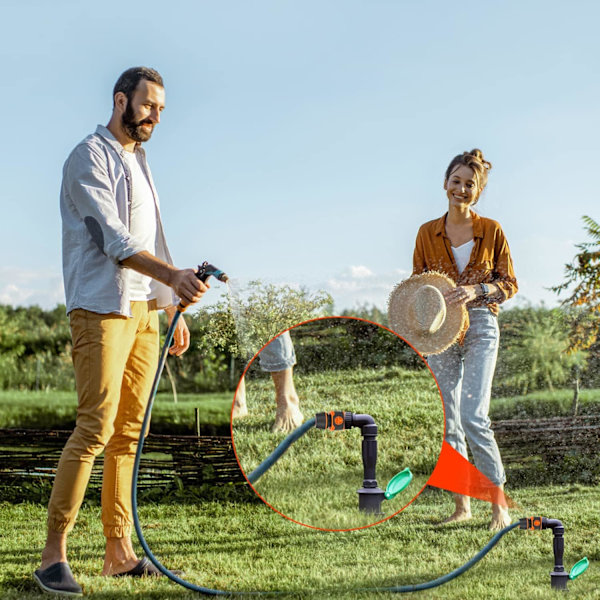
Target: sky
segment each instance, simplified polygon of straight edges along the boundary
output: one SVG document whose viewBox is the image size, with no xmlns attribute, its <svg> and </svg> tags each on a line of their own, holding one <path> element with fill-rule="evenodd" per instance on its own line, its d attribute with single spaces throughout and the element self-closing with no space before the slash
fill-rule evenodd
<svg viewBox="0 0 600 600">
<path fill-rule="evenodd" d="M 175 264 L 183 268 L 208 260 L 239 280 L 291 284 L 332 293 L 337 311 L 370 303 L 384 309 L 392 287 L 410 274 L 416 232 L 422 223 L 441 216 L 447 209 L 442 177 L 452 156 L 478 146 L 493 165 L 488 185 L 478 205 L 479 214 L 500 221 L 509 242 L 521 291 L 507 306 L 525 303 L 555 305 L 558 299 L 548 288 L 563 281 L 564 265 L 575 256 L 575 244 L 584 241 L 583 214 L 598 220 L 597 167 L 600 161 L 599 4 L 595 2 L 522 1 L 462 3 L 440 1 L 364 0 L 255 0 L 154 2 L 0 0 L 1 107 L 0 169 L 2 214 L 0 244 L 0 304 L 53 306 L 64 301 L 61 265 L 61 227 L 58 202 L 62 165 L 74 145 L 110 118 L 113 85 L 122 71 L 137 64 L 156 68 L 165 80 L 166 107 L 146 151 L 161 200 L 163 222 Z"/>
</svg>

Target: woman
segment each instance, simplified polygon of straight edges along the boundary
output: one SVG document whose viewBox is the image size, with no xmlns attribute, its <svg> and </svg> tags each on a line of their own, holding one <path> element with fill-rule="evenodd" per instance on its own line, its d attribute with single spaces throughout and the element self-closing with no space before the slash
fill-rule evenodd
<svg viewBox="0 0 600 600">
<path fill-rule="evenodd" d="M 428 271 L 441 271 L 455 281 L 457 287 L 444 294 L 448 305 L 464 303 L 468 309 L 469 323 L 459 342 L 440 354 L 429 356 L 428 361 L 441 389 L 446 415 L 446 442 L 467 458 L 466 438 L 477 468 L 499 487 L 505 484 L 505 475 L 501 459 L 488 416 L 492 382 L 498 349 L 499 333 L 497 321 L 498 305 L 515 294 L 518 290 L 508 245 L 500 225 L 493 220 L 479 216 L 473 209 L 486 185 L 491 163 L 485 160 L 481 151 L 476 149 L 453 158 L 445 173 L 444 186 L 448 200 L 448 212 L 442 217 L 422 225 L 418 233 L 413 260 L 413 275 Z M 466 520 L 471 517 L 469 496 L 455 494 L 455 511 L 445 522 Z M 493 503 L 491 529 L 501 529 L 510 523 L 508 512 L 501 506 Z"/>
</svg>

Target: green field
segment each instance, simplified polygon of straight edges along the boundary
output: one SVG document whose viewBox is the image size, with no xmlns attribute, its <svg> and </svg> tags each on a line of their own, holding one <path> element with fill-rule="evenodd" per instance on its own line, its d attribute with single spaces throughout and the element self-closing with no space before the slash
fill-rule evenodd
<svg viewBox="0 0 600 600">
<path fill-rule="evenodd" d="M 72 428 L 74 424 L 77 401 L 75 392 L 0 390 L 0 427 L 12 427 L 56 429 Z M 177 403 L 173 402 L 172 394 L 160 393 L 154 404 L 152 424 L 155 433 L 173 429 L 172 433 L 178 432 L 191 434 L 194 430 L 194 408 L 200 408 L 201 425 L 208 427 L 219 427 L 221 432 L 228 429 L 233 392 L 200 394 L 179 394 Z M 555 416 L 566 416 L 570 414 L 573 391 L 568 389 L 536 392 L 527 395 L 508 398 L 493 397 L 490 408 L 490 416 L 493 420 L 517 418 L 531 418 Z M 600 414 L 600 389 L 583 389 L 580 393 L 580 414 Z M 327 406 L 344 397 L 344 392 L 336 391 Z"/>
<path fill-rule="evenodd" d="M 195 430 L 195 408 L 199 408 L 201 430 L 208 434 L 229 435 L 230 414 L 233 392 L 204 394 L 179 394 L 177 403 L 173 402 L 172 394 L 159 394 L 154 402 L 151 429 L 153 433 L 193 434 Z M 75 392 L 63 392 L 59 391 L 43 392 L 0 390 L 0 427 L 39 429 L 73 429 L 75 422 L 77 399 Z"/>
<path fill-rule="evenodd" d="M 187 580 L 197 585 L 240 591 L 257 590 L 286 590 L 285 598 L 304 597 L 310 589 L 316 599 L 332 595 L 324 590 L 404 585 L 430 580 L 460 566 L 492 538 L 486 528 L 490 509 L 482 502 L 474 502 L 474 520 L 461 525 L 441 526 L 439 521 L 451 511 L 450 494 L 429 489 L 399 515 L 375 527 L 349 532 L 322 532 L 289 522 L 261 504 L 203 503 L 192 505 L 163 504 L 141 507 L 141 519 L 151 549 L 171 568 L 185 568 Z M 552 567 L 552 537 L 549 531 L 531 532 L 516 530 L 508 533 L 480 563 L 443 587 L 407 595 L 418 599 L 497 600 L 557 598 L 550 588 L 549 573 Z M 600 504 L 598 488 L 575 486 L 568 488 L 550 487 L 520 490 L 513 495 L 523 510 L 513 512 L 513 516 L 540 514 L 561 519 L 566 526 L 565 563 L 568 569 L 585 554 L 591 561 L 590 570 L 570 585 L 572 598 L 597 599 L 600 586 L 600 547 L 598 539 Z M 145 580 L 139 581 L 112 580 L 100 576 L 103 543 L 99 508 L 85 508 L 70 539 L 71 564 L 89 599 L 146 598 L 155 600 L 198 597 L 167 581 Z M 5 600 L 48 597 L 37 593 L 30 575 L 39 559 L 44 537 L 45 508 L 41 506 L 0 504 L 1 550 L 0 596 Z M 387 593 L 336 592 L 335 598 L 393 597 Z"/>
<path fill-rule="evenodd" d="M 376 526 L 348 532 L 327 532 L 304 527 L 282 517 L 262 503 L 248 500 L 206 499 L 194 503 L 185 494 L 154 503 L 140 500 L 140 518 L 151 548 L 169 567 L 185 569 L 187 579 L 198 585 L 238 591 L 283 590 L 285 598 L 326 597 L 357 599 L 392 597 L 389 592 L 349 591 L 357 588 L 405 585 L 433 579 L 460 566 L 483 547 L 493 535 L 487 529 L 490 513 L 488 504 L 474 500 L 474 519 L 464 524 L 440 525 L 453 508 L 451 494 L 427 487 L 403 512 Z M 380 485 L 386 483 L 388 466 L 414 468 L 417 475 L 429 462 L 437 441 L 437 419 L 413 412 L 414 404 L 394 400 L 380 405 L 376 400 L 387 392 L 405 398 L 405 390 L 427 385 L 422 372 L 402 373 L 393 369 L 296 377 L 306 417 L 319 410 L 342 409 L 375 413 L 381 421 Z M 282 471 L 264 475 L 280 502 L 286 495 L 293 511 L 303 510 L 306 504 L 322 507 L 327 496 L 350 501 L 343 514 L 352 515 L 349 525 L 356 525 L 355 494 L 361 477 L 358 430 L 343 432 L 312 431 L 281 458 Z M 549 573 L 552 567 L 552 536 L 549 531 L 531 532 L 516 530 L 508 533 L 480 563 L 443 587 L 407 595 L 419 599 L 498 600 L 557 598 L 550 588 Z M 511 510 L 512 517 L 539 515 L 561 519 L 565 525 L 565 566 L 569 568 L 585 554 L 591 560 L 590 570 L 569 584 L 572 598 L 600 598 L 600 487 L 576 484 L 510 488 L 509 493 L 521 508 Z M 70 563 L 88 598 L 99 600 L 138 598 L 157 600 L 194 598 L 198 596 L 169 582 L 155 579 L 136 581 L 101 578 L 103 541 L 99 505 L 87 502 L 81 512 L 78 523 L 70 538 Z M 45 533 L 45 507 L 41 504 L 0 502 L 0 597 L 4 600 L 49 597 L 38 593 L 30 575 L 38 564 Z M 63 424 L 74 417 L 74 394 L 5 392 L 0 394 L 0 426 L 39 427 L 42 422 Z M 193 407 L 200 406 L 202 424 L 227 426 L 231 397 L 225 394 L 185 397 L 175 406 L 167 396 L 157 400 L 153 426 L 193 429 Z M 246 460 L 257 461 L 282 437 L 267 434 L 273 411 L 268 380 L 248 381 L 249 420 L 239 422 L 251 451 Z M 551 416 L 570 407 L 571 392 L 492 401 L 493 417 L 540 415 Z M 316 487 L 312 478 L 294 489 L 293 481 L 309 460 L 322 479 Z M 582 407 L 587 413 L 597 407 L 597 391 L 582 392 Z M 335 494 L 328 485 L 346 478 L 352 484 Z M 396 436 L 383 425 L 388 421 L 403 433 Z M 323 519 L 321 512 L 309 511 L 307 518 Z M 389 456 L 388 439 L 395 439 Z M 394 403 L 404 409 L 396 412 Z M 402 448 L 396 441 L 408 442 Z"/>
</svg>

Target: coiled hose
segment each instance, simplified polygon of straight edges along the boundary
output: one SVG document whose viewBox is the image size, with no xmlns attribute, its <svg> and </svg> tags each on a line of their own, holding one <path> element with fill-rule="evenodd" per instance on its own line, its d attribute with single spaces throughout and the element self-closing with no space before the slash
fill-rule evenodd
<svg viewBox="0 0 600 600">
<path fill-rule="evenodd" d="M 199 592 L 206 595 L 219 596 L 277 595 L 293 593 L 289 591 L 228 591 L 209 588 L 193 584 L 175 575 L 164 566 L 154 555 L 145 540 L 139 519 L 137 503 L 137 482 L 145 434 L 147 430 L 157 389 L 178 320 L 182 314 L 178 310 L 174 316 L 166 335 L 145 413 L 135 458 L 132 479 L 132 503 L 134 527 L 142 547 L 149 559 L 161 573 L 174 582 L 190 590 Z M 418 584 L 389 587 L 377 587 L 357 588 L 357 591 L 374 592 L 388 592 L 401 593 L 425 590 L 442 585 L 464 573 L 486 555 L 499 541 L 507 533 L 520 525 L 518 521 L 496 533 L 492 538 L 479 552 L 463 565 L 451 572 L 436 579 Z M 274 464 L 289 447 L 292 443 L 314 426 L 314 418 L 302 425 L 283 440 L 269 457 L 262 462 L 248 477 L 251 482 L 255 481 Z"/>
</svg>

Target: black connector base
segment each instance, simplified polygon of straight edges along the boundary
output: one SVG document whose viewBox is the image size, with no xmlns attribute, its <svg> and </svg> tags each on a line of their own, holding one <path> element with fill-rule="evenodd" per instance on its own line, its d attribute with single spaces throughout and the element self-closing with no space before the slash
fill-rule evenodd
<svg viewBox="0 0 600 600">
<path fill-rule="evenodd" d="M 384 491 L 378 487 L 368 488 L 364 487 L 358 490 L 359 502 L 359 510 L 363 512 L 380 515 L 383 515 L 381 508 L 382 501 L 384 500 Z"/>
<path fill-rule="evenodd" d="M 567 591 L 567 584 L 569 580 L 569 575 L 565 571 L 557 572 L 554 571 L 550 573 L 551 577 L 551 588 L 555 590 Z"/>
</svg>

